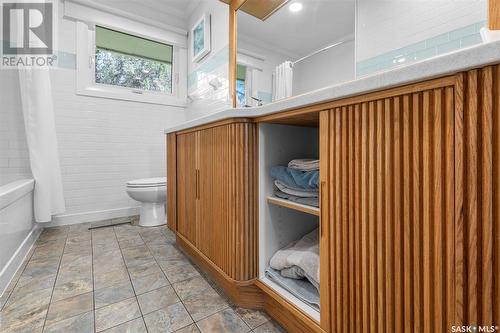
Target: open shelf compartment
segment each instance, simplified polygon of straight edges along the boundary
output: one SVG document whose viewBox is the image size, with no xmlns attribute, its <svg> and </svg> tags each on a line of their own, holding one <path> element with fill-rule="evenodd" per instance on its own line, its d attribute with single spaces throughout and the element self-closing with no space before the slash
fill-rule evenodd
<svg viewBox="0 0 500 333">
<path fill-rule="evenodd" d="M 259 241 L 259 280 L 270 288 L 285 300 L 308 315 L 312 319 L 319 323 L 320 312 L 311 305 L 301 300 L 283 287 L 266 276 L 265 272 L 271 258 L 277 251 L 297 240 L 319 227 L 319 208 L 302 204 L 276 197 L 274 181 L 270 175 L 271 166 L 287 165 L 290 160 L 298 158 L 314 158 L 319 156 L 319 132 L 317 127 L 296 126 L 279 124 L 259 123 Z"/>
</svg>

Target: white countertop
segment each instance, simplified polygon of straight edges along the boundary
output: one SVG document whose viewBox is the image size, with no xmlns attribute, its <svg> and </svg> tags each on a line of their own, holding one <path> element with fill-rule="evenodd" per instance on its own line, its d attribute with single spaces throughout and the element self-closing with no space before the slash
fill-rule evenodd
<svg viewBox="0 0 500 333">
<path fill-rule="evenodd" d="M 500 62 L 500 41 L 497 41 L 460 50 L 423 61 L 367 76 L 339 84 L 330 86 L 307 93 L 270 103 L 260 107 L 244 108 L 230 108 L 197 118 L 190 119 L 178 125 L 165 129 L 165 133 L 170 133 L 229 118 L 242 117 L 256 117 L 330 101 L 371 92 L 439 77 Z"/>
</svg>

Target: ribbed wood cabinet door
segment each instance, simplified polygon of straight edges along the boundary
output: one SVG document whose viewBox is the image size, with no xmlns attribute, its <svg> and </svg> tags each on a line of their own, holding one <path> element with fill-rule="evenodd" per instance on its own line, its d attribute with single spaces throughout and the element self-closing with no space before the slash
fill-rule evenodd
<svg viewBox="0 0 500 333">
<path fill-rule="evenodd" d="M 328 117 L 322 116 L 320 121 L 327 121 L 329 130 L 328 155 L 328 199 L 330 246 L 330 288 L 332 332 L 447 332 L 455 322 L 455 164 L 454 156 L 455 142 L 455 79 L 445 79 L 417 86 L 380 93 L 346 101 L 329 111 Z"/>
<path fill-rule="evenodd" d="M 177 135 L 176 141 L 177 163 L 176 171 L 177 171 L 176 183 L 177 196 L 176 200 L 177 204 L 177 208 L 176 212 L 177 218 L 177 231 L 194 245 L 196 246 L 197 240 L 197 186 L 197 132 L 188 133 Z"/>
<path fill-rule="evenodd" d="M 216 127 L 200 131 L 200 173 L 199 177 L 200 184 L 199 237 L 198 249 L 213 262 L 220 266 L 218 254 L 224 250 L 225 220 L 220 216 L 227 210 L 229 197 L 222 184 L 226 183 L 224 178 L 226 169 L 223 161 L 227 161 L 227 157 L 224 153 L 227 142 L 223 142 L 225 127 Z"/>
<path fill-rule="evenodd" d="M 257 276 L 257 220 L 256 209 L 257 205 L 256 170 L 256 161 L 257 137 L 255 124 L 244 122 L 213 127 L 199 131 L 199 178 L 200 194 L 199 198 L 198 239 L 197 248 L 218 267 L 231 278 L 238 281 L 250 280 Z"/>
</svg>

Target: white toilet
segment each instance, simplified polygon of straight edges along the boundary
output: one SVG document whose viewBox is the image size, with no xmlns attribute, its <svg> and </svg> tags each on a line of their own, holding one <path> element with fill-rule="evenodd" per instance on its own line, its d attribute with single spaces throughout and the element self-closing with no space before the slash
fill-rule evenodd
<svg viewBox="0 0 500 333">
<path fill-rule="evenodd" d="M 166 177 L 159 177 L 157 178 L 147 178 L 134 180 L 127 182 L 127 192 L 130 197 L 135 200 L 141 202 L 139 226 L 149 227 L 162 225 L 166 223 L 165 212 L 166 188 Z"/>
</svg>

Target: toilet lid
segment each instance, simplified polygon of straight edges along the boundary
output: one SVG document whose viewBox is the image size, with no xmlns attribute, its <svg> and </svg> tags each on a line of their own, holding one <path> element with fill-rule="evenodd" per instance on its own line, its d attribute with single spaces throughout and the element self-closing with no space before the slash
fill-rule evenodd
<svg viewBox="0 0 500 333">
<path fill-rule="evenodd" d="M 157 177 L 155 178 L 147 178 L 134 180 L 127 182 L 127 186 L 132 187 L 148 187 L 161 186 L 165 186 L 166 184 L 166 177 Z"/>
</svg>

